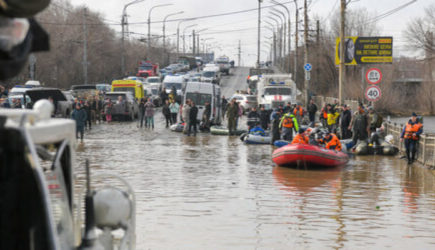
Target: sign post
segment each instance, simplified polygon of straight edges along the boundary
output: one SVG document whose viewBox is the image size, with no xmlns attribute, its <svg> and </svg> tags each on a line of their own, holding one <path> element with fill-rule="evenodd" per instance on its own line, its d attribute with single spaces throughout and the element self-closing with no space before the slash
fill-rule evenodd
<svg viewBox="0 0 435 250">
<path fill-rule="evenodd" d="M 381 71 L 377 68 L 370 68 L 366 73 L 366 79 L 369 84 L 373 84 L 374 85 L 380 83 L 382 79 L 382 75 Z"/>
</svg>

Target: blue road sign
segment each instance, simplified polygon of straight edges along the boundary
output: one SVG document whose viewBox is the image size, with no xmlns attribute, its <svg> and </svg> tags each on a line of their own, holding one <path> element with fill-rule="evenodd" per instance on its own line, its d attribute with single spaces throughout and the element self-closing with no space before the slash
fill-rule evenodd
<svg viewBox="0 0 435 250">
<path fill-rule="evenodd" d="M 311 71 L 312 69 L 312 65 L 310 63 L 306 63 L 304 66 L 305 71 Z"/>
</svg>

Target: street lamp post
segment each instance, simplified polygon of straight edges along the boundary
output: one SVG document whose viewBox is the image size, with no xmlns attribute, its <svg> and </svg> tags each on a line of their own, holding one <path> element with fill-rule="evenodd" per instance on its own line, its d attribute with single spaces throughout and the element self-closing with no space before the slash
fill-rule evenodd
<svg viewBox="0 0 435 250">
<path fill-rule="evenodd" d="M 280 57 L 285 57 L 286 32 L 286 24 L 285 19 L 282 18 L 279 14 L 272 12 L 269 13 L 277 17 L 281 22 L 281 29 L 280 27 L 281 33 L 280 31 L 281 35 L 280 39 L 281 49 L 280 53 L 282 56 Z M 284 63 L 285 65 L 285 61 L 284 59 Z"/>
<path fill-rule="evenodd" d="M 165 36 L 166 22 L 167 18 L 184 13 L 184 11 L 180 11 L 178 12 L 169 14 L 164 17 L 163 24 L 163 54 L 162 52 L 163 58 L 163 63 L 165 63 L 166 53 L 167 52 L 166 47 L 166 34 Z"/>
<path fill-rule="evenodd" d="M 148 25 L 148 49 L 152 48 L 151 47 L 151 14 L 152 10 L 159 7 L 163 7 L 172 5 L 174 4 L 169 3 L 167 4 L 162 4 L 151 7 L 149 11 L 147 23 Z"/>
<path fill-rule="evenodd" d="M 272 59 L 271 59 L 274 65 L 275 65 L 277 56 L 276 49 L 277 45 L 276 47 L 276 34 L 274 29 L 275 25 L 268 21 L 266 21 L 264 22 L 271 26 L 270 27 L 268 26 L 265 27 L 271 30 L 273 34 L 272 39 L 272 43 L 273 45 L 272 44 L 273 55 Z M 270 28 L 271 27 L 273 28 Z M 278 29 L 277 30 L 278 32 Z"/>
<path fill-rule="evenodd" d="M 295 17 L 295 48 L 294 65 L 294 80 L 297 84 L 297 68 L 298 50 L 298 31 L 299 15 L 299 11 L 297 3 L 297 0 L 294 0 L 295 8 L 296 8 Z"/>
<path fill-rule="evenodd" d="M 257 47 L 257 67 L 259 67 L 260 63 L 260 51 L 261 33 L 261 3 L 264 1 L 262 0 L 258 0 L 258 30 Z"/>
<path fill-rule="evenodd" d="M 179 47 L 180 31 L 180 27 L 181 23 L 189 21 L 191 21 L 195 20 L 195 18 L 191 18 L 189 19 L 185 19 L 180 21 L 177 26 L 177 58 L 179 55 Z"/>
<path fill-rule="evenodd" d="M 279 31 L 279 37 L 280 35 L 278 46 L 279 47 L 278 49 L 278 53 L 280 60 L 281 58 L 281 48 L 282 44 L 281 41 L 282 33 L 282 29 L 280 29 L 280 24 L 278 20 L 270 16 L 267 17 L 272 20 L 276 23 L 277 29 L 277 38 L 278 36 L 278 29 Z"/>
<path fill-rule="evenodd" d="M 183 54 L 187 53 L 186 52 L 185 47 L 185 31 L 189 28 L 197 26 L 197 24 L 194 24 L 190 25 L 184 28 L 183 31 Z"/>
<path fill-rule="evenodd" d="M 288 53 L 289 55 L 288 60 L 289 72 L 291 72 L 291 62 L 290 58 L 291 48 L 291 18 L 289 9 L 285 5 L 274 0 L 270 0 L 274 3 L 277 4 L 285 9 L 287 13 L 288 17 Z"/>
<path fill-rule="evenodd" d="M 135 4 L 145 1 L 146 0 L 135 0 L 133 1 L 128 3 L 124 5 L 123 11 L 122 14 L 121 27 L 122 25 L 122 31 L 121 50 L 121 74 L 124 75 L 125 73 L 125 34 L 124 30 L 125 31 L 124 27 L 126 23 L 126 13 L 127 7 L 132 5 Z"/>
</svg>

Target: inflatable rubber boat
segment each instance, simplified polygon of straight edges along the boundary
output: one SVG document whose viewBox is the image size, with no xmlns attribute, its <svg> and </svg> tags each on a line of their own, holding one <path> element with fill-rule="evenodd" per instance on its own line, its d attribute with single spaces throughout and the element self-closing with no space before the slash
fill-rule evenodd
<svg viewBox="0 0 435 250">
<path fill-rule="evenodd" d="M 271 142 L 271 136 L 267 134 L 266 135 L 250 134 L 245 134 L 243 137 L 243 141 L 248 144 L 270 144 Z"/>
<path fill-rule="evenodd" d="M 229 131 L 227 127 L 219 126 L 211 126 L 210 129 L 210 133 L 214 135 L 229 135 Z M 247 130 L 238 130 L 234 131 L 235 136 L 236 135 L 240 135 L 247 132 L 245 131 Z"/>
<path fill-rule="evenodd" d="M 272 159 L 277 165 L 282 166 L 288 166 L 292 167 L 296 166 L 307 167 L 333 167 L 337 166 L 344 165 L 350 160 L 347 154 L 340 151 L 331 150 L 321 147 L 313 145 L 305 144 L 291 144 L 275 150 L 272 155 Z"/>
<path fill-rule="evenodd" d="M 184 128 L 185 123 L 177 123 L 179 124 L 174 124 L 170 126 L 170 130 L 176 132 L 182 132 Z"/>
</svg>

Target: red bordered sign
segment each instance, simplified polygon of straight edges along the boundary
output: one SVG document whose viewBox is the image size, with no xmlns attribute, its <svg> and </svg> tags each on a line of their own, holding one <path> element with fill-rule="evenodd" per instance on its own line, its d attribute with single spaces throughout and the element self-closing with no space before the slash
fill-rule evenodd
<svg viewBox="0 0 435 250">
<path fill-rule="evenodd" d="M 382 74 L 380 70 L 381 69 L 376 68 L 370 68 L 366 73 L 366 79 L 369 84 L 377 84 L 381 82 L 382 78 Z"/>
<path fill-rule="evenodd" d="M 375 86 L 369 86 L 366 90 L 365 92 L 365 96 L 367 100 L 371 102 L 375 102 L 379 100 L 380 99 L 382 95 L 381 90 L 379 87 Z"/>
</svg>

